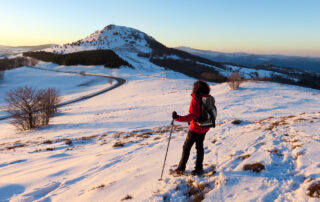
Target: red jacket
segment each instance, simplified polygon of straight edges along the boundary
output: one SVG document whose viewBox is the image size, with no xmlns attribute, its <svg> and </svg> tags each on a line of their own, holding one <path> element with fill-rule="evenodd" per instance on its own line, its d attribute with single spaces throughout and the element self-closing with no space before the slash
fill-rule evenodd
<svg viewBox="0 0 320 202">
<path fill-rule="evenodd" d="M 185 116 L 179 116 L 179 117 L 175 119 L 175 121 L 182 122 L 190 122 L 190 127 L 189 129 L 193 132 L 201 134 L 209 131 L 209 128 L 204 128 L 198 125 L 195 121 L 195 119 L 201 115 L 201 110 L 199 102 L 200 102 L 200 99 L 198 98 L 193 94 L 191 94 L 192 98 L 191 103 L 189 109 L 189 114 Z M 205 97 L 209 95 L 205 95 L 204 97 Z"/>
</svg>

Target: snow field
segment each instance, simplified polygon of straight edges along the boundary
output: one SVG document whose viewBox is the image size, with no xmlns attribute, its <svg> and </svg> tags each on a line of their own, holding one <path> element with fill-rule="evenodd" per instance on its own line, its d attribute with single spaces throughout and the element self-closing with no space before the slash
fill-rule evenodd
<svg viewBox="0 0 320 202">
<path fill-rule="evenodd" d="M 84 96 L 108 87 L 111 86 L 106 78 L 90 76 L 81 76 L 76 74 L 64 73 L 60 73 L 47 71 L 43 71 L 38 69 L 33 69 L 26 67 L 19 68 L 5 71 L 5 76 L 3 81 L 0 81 L 0 117 L 8 114 L 5 111 L 7 105 L 5 99 L 6 95 L 10 90 L 26 86 L 30 86 L 36 89 L 45 89 L 55 87 L 62 96 L 62 102 L 69 101 L 79 97 Z M 48 63 L 45 64 L 48 66 Z"/>
<path fill-rule="evenodd" d="M 178 164 L 187 130 L 187 124 L 177 123 L 170 145 L 163 181 L 159 181 L 170 128 L 171 112 L 175 110 L 182 115 L 187 113 L 191 98 L 190 94 L 194 80 L 171 72 L 162 72 L 160 68 L 151 73 L 140 69 L 133 70 L 125 68 L 117 70 L 105 69 L 101 67 L 74 67 L 52 66 L 51 69 L 85 71 L 89 73 L 109 74 L 127 79 L 128 83 L 109 92 L 82 102 L 62 107 L 58 115 L 52 119 L 50 126 L 27 132 L 18 132 L 6 121 L 1 121 L 0 142 L 0 200 L 24 201 L 118 201 L 130 195 L 133 201 L 160 201 L 164 200 L 181 201 L 191 199 L 195 196 L 201 197 L 200 189 L 207 201 L 248 201 L 252 200 L 269 201 L 300 201 L 311 200 L 306 194 L 308 186 L 319 179 L 320 159 L 319 152 L 320 110 L 318 104 L 320 100 L 319 91 L 299 87 L 263 82 L 244 82 L 239 90 L 230 91 L 227 84 L 211 85 L 212 93 L 216 100 L 218 109 L 218 126 L 207 133 L 205 143 L 205 168 L 216 166 L 217 174 L 207 177 L 171 177 L 168 170 Z M 241 170 L 244 165 L 255 162 L 263 163 L 267 168 L 259 173 Z M 195 149 L 193 148 L 187 167 L 188 171 L 193 169 L 195 158 Z M 236 118 L 242 121 L 237 125 L 232 123 Z M 135 66 L 141 62 L 137 58 Z"/>
<path fill-rule="evenodd" d="M 130 199 L 134 201 L 183 201 L 204 199 L 204 201 L 317 201 L 316 194 L 311 198 L 307 195 L 309 186 L 319 181 L 320 158 L 319 153 L 320 91 L 300 87 L 264 82 L 248 82 L 241 84 L 241 88 L 233 91 L 225 84 L 211 84 L 212 94 L 215 98 L 218 111 L 218 126 L 207 133 L 205 141 L 205 151 L 204 168 L 209 171 L 215 168 L 217 173 L 206 177 L 192 176 L 172 177 L 169 173 L 169 169 L 175 169 L 179 161 L 188 128 L 187 124 L 176 123 L 174 130 L 164 173 L 163 181 L 159 181 L 170 129 L 171 113 L 174 109 L 181 115 L 188 114 L 192 85 L 195 80 L 171 71 L 166 71 L 150 62 L 145 58 L 137 57 L 138 53 L 148 53 L 152 50 L 147 46 L 146 35 L 134 29 L 117 26 L 109 26 L 72 45 L 54 47 L 46 50 L 51 52 L 64 53 L 97 49 L 112 49 L 135 68 L 108 69 L 101 66 L 59 66 L 48 63 L 40 63 L 38 67 L 54 70 L 84 72 L 94 74 L 110 75 L 126 79 L 127 83 L 111 91 L 81 102 L 65 106 L 59 109 L 59 113 L 52 119 L 49 126 L 35 130 L 20 132 L 10 125 L 9 120 L 0 121 L 0 201 L 117 201 Z M 6 71 L 5 80 L 0 83 L 0 106 L 3 106 L 5 91 L 21 85 L 29 85 L 39 87 L 55 87 L 60 90 L 64 100 L 72 99 L 98 91 L 108 86 L 105 79 L 97 80 L 93 77 L 84 77 L 75 75 L 24 68 Z M 257 162 L 263 164 L 266 168 L 258 173 L 243 170 L 243 166 Z M 196 153 L 193 147 L 187 167 L 189 171 L 193 169 Z M 254 73 L 249 69 L 243 68 L 238 70 L 247 77 Z M 230 71 L 224 71 L 225 76 L 238 67 L 230 66 Z M 258 71 L 259 75 L 270 75 L 269 71 Z"/>
</svg>

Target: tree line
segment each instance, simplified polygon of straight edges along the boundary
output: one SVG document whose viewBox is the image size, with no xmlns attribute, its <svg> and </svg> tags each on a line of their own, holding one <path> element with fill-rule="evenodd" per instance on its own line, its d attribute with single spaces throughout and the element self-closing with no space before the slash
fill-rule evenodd
<svg viewBox="0 0 320 202">
<path fill-rule="evenodd" d="M 9 70 L 11 69 L 20 67 L 25 66 L 33 66 L 39 63 L 38 62 L 38 61 L 32 58 L 22 57 L 17 57 L 9 59 L 7 57 L 3 59 L 0 59 L 0 71 Z"/>
<path fill-rule="evenodd" d="M 132 67 L 128 62 L 119 57 L 116 53 L 111 50 L 91 50 L 89 51 L 84 51 L 65 54 L 59 54 L 42 51 L 30 52 L 26 52 L 22 54 L 25 56 L 35 58 L 35 59 L 54 63 L 61 65 L 102 65 L 109 68 L 118 68 L 123 65 L 127 66 Z"/>
</svg>

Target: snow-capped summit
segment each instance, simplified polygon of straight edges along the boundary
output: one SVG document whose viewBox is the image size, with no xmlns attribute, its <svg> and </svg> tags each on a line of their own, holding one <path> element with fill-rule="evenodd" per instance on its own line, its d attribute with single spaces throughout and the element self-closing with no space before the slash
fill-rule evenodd
<svg viewBox="0 0 320 202">
<path fill-rule="evenodd" d="M 102 29 L 95 32 L 85 38 L 72 43 L 68 43 L 63 45 L 59 45 L 52 48 L 46 49 L 45 51 L 65 54 L 66 53 L 76 52 L 80 51 L 89 50 L 106 49 L 110 49 L 115 51 L 124 50 L 132 52 L 145 53 L 150 53 L 151 50 L 147 41 L 146 38 L 154 40 L 152 37 L 136 29 L 131 28 L 123 26 L 112 25 L 108 25 Z"/>
</svg>

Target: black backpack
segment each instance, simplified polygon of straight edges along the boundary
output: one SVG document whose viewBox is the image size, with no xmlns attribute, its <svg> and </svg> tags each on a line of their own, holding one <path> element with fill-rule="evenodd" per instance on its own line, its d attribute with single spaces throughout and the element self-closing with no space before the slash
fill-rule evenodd
<svg viewBox="0 0 320 202">
<path fill-rule="evenodd" d="M 208 97 L 202 97 L 200 101 L 201 113 L 200 117 L 197 118 L 196 121 L 199 126 L 206 128 L 211 128 L 211 127 L 215 128 L 216 124 L 215 125 L 217 114 L 217 109 L 215 105 L 215 100 L 213 96 L 209 95 Z"/>
</svg>

